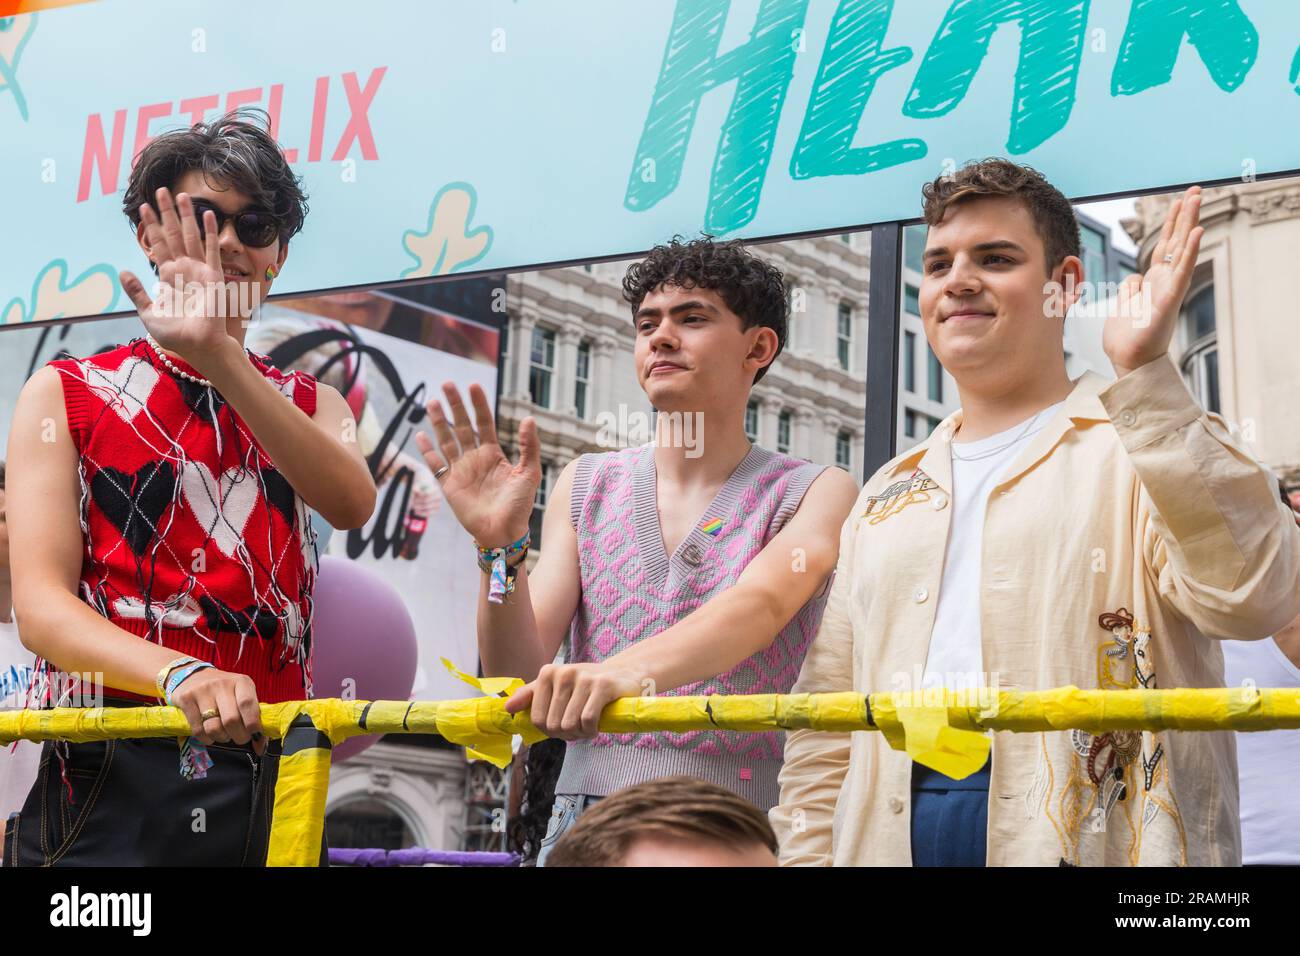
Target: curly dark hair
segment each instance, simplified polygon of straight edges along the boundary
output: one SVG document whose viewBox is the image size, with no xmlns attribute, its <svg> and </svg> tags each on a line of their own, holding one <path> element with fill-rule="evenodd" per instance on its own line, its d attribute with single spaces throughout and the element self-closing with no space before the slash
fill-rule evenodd
<svg viewBox="0 0 1300 956">
<path fill-rule="evenodd" d="M 167 132 L 152 140 L 141 152 L 133 168 L 123 199 L 123 210 L 135 230 L 140 224 L 139 208 L 147 201 L 157 213 L 155 194 L 160 187 L 172 189 L 183 175 L 196 169 L 214 183 L 243 192 L 280 222 L 280 242 L 286 242 L 300 231 L 308 211 L 307 198 L 301 187 L 301 178 L 295 175 L 269 131 L 269 115 L 262 109 L 246 108 L 227 113 L 210 124 L 198 123 L 189 128 Z"/>
<path fill-rule="evenodd" d="M 950 176 L 941 176 L 923 186 L 924 218 L 929 226 L 938 225 L 953 205 L 978 197 L 1009 197 L 1023 204 L 1030 214 L 1044 246 L 1048 273 L 1067 256 L 1082 256 L 1079 225 L 1070 201 L 1038 171 L 1031 167 L 1014 163 L 1002 158 L 994 157 L 967 164 Z"/>
<path fill-rule="evenodd" d="M 519 815 L 510 819 L 507 825 L 507 842 L 510 850 L 520 855 L 526 865 L 534 865 L 548 828 L 557 784 L 567 747 L 565 740 L 549 738 L 528 745 L 523 772 L 523 795 Z"/>
<path fill-rule="evenodd" d="M 634 318 L 646 296 L 667 283 L 684 289 L 699 288 L 716 291 L 730 310 L 739 317 L 745 330 L 758 326 L 770 328 L 777 334 L 778 343 L 773 362 L 783 349 L 787 340 L 789 307 L 782 273 L 772 264 L 750 254 L 739 239 L 716 243 L 710 235 L 686 242 L 676 235 L 669 243 L 655 246 L 645 258 L 629 267 L 623 280 L 623 296 L 630 306 Z M 763 378 L 770 364 L 755 373 L 754 384 Z"/>
</svg>

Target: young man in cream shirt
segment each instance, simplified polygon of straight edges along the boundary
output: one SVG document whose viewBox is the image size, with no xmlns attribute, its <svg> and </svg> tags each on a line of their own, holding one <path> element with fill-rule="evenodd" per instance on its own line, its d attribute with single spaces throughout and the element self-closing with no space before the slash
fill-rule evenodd
<svg viewBox="0 0 1300 956">
<path fill-rule="evenodd" d="M 1261 640 L 1300 613 L 1300 536 L 1267 470 L 1234 442 L 1222 420 L 1198 407 L 1167 354 L 1200 247 L 1198 187 L 1173 204 L 1147 274 L 1127 279 L 1104 330 L 1104 346 L 1118 376 L 1114 383 L 1090 372 L 1071 382 L 1066 373 L 1062 343 L 1064 316 L 1083 277 L 1078 230 L 1069 201 L 1034 170 L 990 159 L 934 181 L 924 190 L 928 238 L 920 305 L 930 345 L 959 386 L 963 406 L 920 445 L 888 462 L 867 482 L 842 530 L 837 572 L 821 627 L 793 691 L 897 691 L 919 671 L 923 684 L 1032 690 L 1065 686 L 1114 689 L 1224 686 L 1222 639 Z M 780 802 L 770 813 L 786 865 L 1239 865 L 1241 858 L 1235 747 L 1231 733 L 995 733 L 988 765 L 968 781 L 954 782 L 918 767 L 876 733 L 832 734 L 798 731 L 787 736 Z"/>
</svg>

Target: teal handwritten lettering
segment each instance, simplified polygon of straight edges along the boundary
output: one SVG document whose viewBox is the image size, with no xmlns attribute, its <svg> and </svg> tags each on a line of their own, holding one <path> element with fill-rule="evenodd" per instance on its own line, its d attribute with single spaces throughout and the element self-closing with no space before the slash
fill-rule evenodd
<svg viewBox="0 0 1300 956">
<path fill-rule="evenodd" d="M 911 60 L 913 51 L 905 47 L 881 49 L 894 7 L 894 0 L 842 0 L 836 10 L 790 166 L 791 177 L 796 180 L 822 176 L 864 174 L 925 157 L 928 147 L 921 139 L 900 139 L 858 149 L 849 148 L 864 110 L 880 75 Z"/>
<path fill-rule="evenodd" d="M 704 229 L 720 235 L 750 223 L 757 211 L 763 182 L 772 156 L 777 125 L 792 75 L 798 46 L 797 33 L 804 23 L 808 0 L 763 0 L 749 41 L 719 57 L 717 51 L 731 0 L 678 0 L 656 87 L 635 157 L 624 202 L 629 211 L 642 211 L 652 207 L 677 188 L 700 99 L 709 91 L 732 80 L 738 81 L 729 112 L 723 125 L 711 175 Z"/>
<path fill-rule="evenodd" d="M 1222 91 L 1231 92 L 1243 82 L 1258 57 L 1259 33 L 1235 0 L 1134 0 L 1112 78 L 1112 95 L 1132 95 L 1170 81 L 1184 36 L 1198 52 L 1212 79 Z"/>
<path fill-rule="evenodd" d="M 998 26 L 1009 21 L 1019 23 L 1021 38 L 1007 148 L 1014 155 L 1036 148 L 1067 125 L 1075 100 L 1077 80 L 1083 49 L 1090 0 L 955 0 L 946 14 L 922 62 L 903 107 L 904 115 L 919 118 L 936 118 L 948 114 L 963 100 L 988 51 L 991 39 Z"/>
</svg>

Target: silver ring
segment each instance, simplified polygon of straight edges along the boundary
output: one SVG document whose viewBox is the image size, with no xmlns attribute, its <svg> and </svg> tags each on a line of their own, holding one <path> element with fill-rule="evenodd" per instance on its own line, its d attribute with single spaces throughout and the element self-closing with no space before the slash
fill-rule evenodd
<svg viewBox="0 0 1300 956">
<path fill-rule="evenodd" d="M 444 465 L 434 472 L 433 476 L 436 481 L 440 479 L 446 472 L 450 470 L 448 465 Z"/>
<path fill-rule="evenodd" d="M 1175 258 L 1173 254 L 1166 254 L 1163 261 L 1166 263 L 1172 263 Z"/>
</svg>

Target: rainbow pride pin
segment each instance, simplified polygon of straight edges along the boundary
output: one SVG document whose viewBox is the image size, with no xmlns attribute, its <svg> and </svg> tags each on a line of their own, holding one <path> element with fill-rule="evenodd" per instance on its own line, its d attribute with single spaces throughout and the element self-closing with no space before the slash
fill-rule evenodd
<svg viewBox="0 0 1300 956">
<path fill-rule="evenodd" d="M 701 530 L 710 535 L 716 537 L 721 531 L 723 524 L 722 519 L 716 518 L 703 525 Z"/>
</svg>

